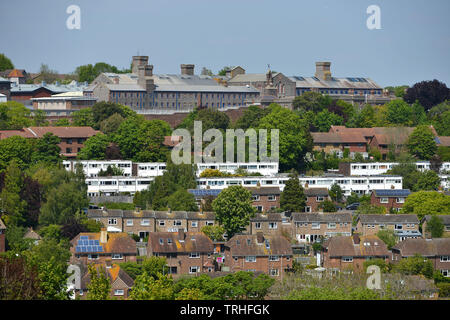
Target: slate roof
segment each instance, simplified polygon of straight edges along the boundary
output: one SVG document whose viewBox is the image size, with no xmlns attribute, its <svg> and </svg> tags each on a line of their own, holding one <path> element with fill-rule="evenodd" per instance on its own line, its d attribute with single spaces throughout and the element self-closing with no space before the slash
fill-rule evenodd
<svg viewBox="0 0 450 320">
<path fill-rule="evenodd" d="M 444 225 L 450 225 L 450 215 L 436 215 L 440 218 L 441 218 Z M 432 215 L 426 215 L 422 220 L 422 224 L 425 221 L 429 222 L 430 218 L 431 220 Z"/>
<path fill-rule="evenodd" d="M 327 188 L 307 188 L 304 190 L 305 196 L 309 197 L 318 196 L 327 196 L 329 195 L 328 190 Z"/>
<path fill-rule="evenodd" d="M 344 222 L 351 223 L 352 221 L 352 215 L 349 211 L 344 213 L 293 213 L 292 218 L 294 222 L 319 222 L 326 223 L 330 222 L 341 223 L 346 223 Z"/>
<path fill-rule="evenodd" d="M 264 236 L 260 233 L 256 235 L 235 235 L 229 240 L 224 245 L 229 248 L 232 256 L 259 256 L 282 255 L 292 255 L 292 249 L 289 241 L 284 237 L 280 235 L 266 235 Z M 269 247 L 266 246 L 266 240 L 268 244 Z M 260 240 L 258 243 L 258 237 Z"/>
<path fill-rule="evenodd" d="M 360 214 L 358 218 L 363 224 L 386 224 L 407 223 L 411 223 L 418 224 L 419 222 L 417 215 L 413 214 Z"/>
<path fill-rule="evenodd" d="M 392 250 L 400 253 L 403 257 L 413 256 L 416 254 L 429 257 L 435 256 L 446 255 L 450 255 L 450 238 L 437 238 L 433 239 L 413 238 L 409 238 L 396 244 L 392 249 Z"/>
<path fill-rule="evenodd" d="M 282 220 L 280 213 L 269 213 L 265 214 L 258 214 L 253 218 L 251 218 L 251 222 L 260 221 L 274 221 L 281 222 Z"/>
<path fill-rule="evenodd" d="M 358 257 L 382 257 L 389 256 L 390 254 L 385 243 L 376 236 L 374 235 L 362 236 L 360 237 L 356 235 L 354 236 L 340 236 L 332 237 L 324 241 L 323 246 L 328 253 L 330 257 L 341 257 L 345 256 Z"/>
<path fill-rule="evenodd" d="M 280 195 L 281 193 L 279 187 L 245 187 L 245 189 L 249 190 L 252 194 L 253 195 Z"/>
<path fill-rule="evenodd" d="M 349 133 L 341 132 L 337 133 L 323 132 L 311 132 L 311 135 L 315 144 L 320 143 L 340 143 L 338 144 L 347 143 L 361 143 L 365 144 L 367 141 L 365 137 L 360 133 Z"/>
<path fill-rule="evenodd" d="M 7 138 L 13 136 L 21 136 L 25 138 L 42 138 L 45 134 L 50 132 L 57 136 L 61 138 L 88 138 L 95 135 L 100 132 L 90 127 L 31 127 L 27 128 L 24 128 L 20 130 L 0 130 L 0 139 Z"/>
</svg>

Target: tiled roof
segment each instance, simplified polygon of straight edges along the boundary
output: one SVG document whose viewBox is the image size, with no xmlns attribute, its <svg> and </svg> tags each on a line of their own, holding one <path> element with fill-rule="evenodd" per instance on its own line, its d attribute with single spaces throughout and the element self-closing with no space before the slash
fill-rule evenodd
<svg viewBox="0 0 450 320">
<path fill-rule="evenodd" d="M 359 244 L 352 236 L 340 236 L 332 237 L 328 239 L 324 242 L 324 247 L 327 251 L 330 257 L 340 257 L 344 256 L 357 257 L 373 257 L 390 256 L 389 252 L 385 243 L 376 236 L 374 235 L 355 237 L 359 240 Z"/>
<path fill-rule="evenodd" d="M 321 222 L 328 223 L 326 222 L 346 223 L 344 222 L 351 223 L 352 221 L 352 215 L 349 211 L 345 213 L 293 213 L 292 217 L 294 222 Z"/>
<path fill-rule="evenodd" d="M 23 237 L 23 238 L 36 240 L 40 240 L 42 239 L 40 235 L 35 232 L 32 228 L 29 228 Z"/>
<path fill-rule="evenodd" d="M 443 224 L 446 225 L 450 225 L 450 215 L 436 215 L 441 219 L 442 219 Z M 432 215 L 426 215 L 422 221 L 424 221 L 424 220 L 428 222 L 431 219 Z"/>
<path fill-rule="evenodd" d="M 253 218 L 251 218 L 251 221 L 282 221 L 282 219 L 280 213 L 269 213 L 265 214 L 258 214 Z"/>
<path fill-rule="evenodd" d="M 289 241 L 284 237 L 280 235 L 268 235 L 262 236 L 262 234 L 258 234 L 256 235 L 234 235 L 231 239 L 227 241 L 225 245 L 229 248 L 232 256 L 259 256 L 282 255 L 292 255 L 292 249 Z M 261 240 L 258 243 L 258 237 Z"/>
<path fill-rule="evenodd" d="M 450 238 L 422 239 L 424 238 L 409 238 L 396 244 L 391 250 L 398 251 L 404 257 L 413 256 L 417 254 L 424 256 L 429 256 L 450 255 Z"/>
<path fill-rule="evenodd" d="M 164 253 L 179 253 L 202 252 L 214 252 L 214 247 L 213 242 L 202 232 L 186 232 L 180 231 L 178 232 L 153 232 L 149 234 L 148 245 L 149 252 Z M 162 245 L 160 242 L 162 239 Z"/>
<path fill-rule="evenodd" d="M 387 224 L 400 223 L 413 223 L 418 224 L 419 222 L 416 214 L 360 214 L 358 219 L 364 224 L 368 223 L 371 224 L 382 224 L 389 223 Z"/>
<path fill-rule="evenodd" d="M 120 232 L 115 232 L 111 233 L 106 233 L 108 238 L 107 243 L 100 243 L 101 246 L 103 246 L 103 253 L 112 253 L 133 254 L 137 254 L 136 242 L 132 239 L 128 233 Z M 71 240 L 72 247 L 76 244 L 80 238 L 80 236 L 88 236 L 90 240 L 100 240 L 100 232 L 96 233 L 81 233 Z"/>
<path fill-rule="evenodd" d="M 43 137 L 46 133 L 50 132 L 57 136 L 61 138 L 88 138 L 95 135 L 101 132 L 93 129 L 93 128 L 85 126 L 87 127 L 30 127 L 26 129 L 40 138 Z"/>
<path fill-rule="evenodd" d="M 304 190 L 305 196 L 309 197 L 314 196 L 327 196 L 329 195 L 328 190 L 327 188 L 307 188 Z"/>
<path fill-rule="evenodd" d="M 411 193 L 409 189 L 374 189 L 373 192 L 375 197 L 408 197 Z"/>
<path fill-rule="evenodd" d="M 248 190 L 254 195 L 277 195 L 281 194 L 279 187 L 246 187 L 244 188 Z"/>
<path fill-rule="evenodd" d="M 105 266 L 100 264 L 95 265 L 95 266 L 98 272 L 103 267 L 105 271 L 106 269 L 106 274 L 111 284 L 112 284 L 118 279 L 122 280 L 128 289 L 132 288 L 134 284 L 134 280 L 122 269 L 121 269 L 119 265 L 114 264 L 109 268 L 105 268 Z M 90 282 L 90 275 L 87 269 L 86 270 L 82 277 L 81 282 L 81 289 L 85 290 L 87 289 Z"/>
<path fill-rule="evenodd" d="M 439 136 L 437 137 L 439 142 L 439 146 L 445 146 L 450 147 L 450 136 Z"/>
<path fill-rule="evenodd" d="M 24 77 L 23 73 L 19 70 L 18 69 L 14 69 L 9 73 L 8 77 L 10 78 L 13 77 L 17 77 L 19 78 Z"/>
<path fill-rule="evenodd" d="M 312 132 L 311 135 L 315 144 L 320 143 L 361 143 L 365 144 L 366 140 L 364 136 L 360 133 L 352 133 L 340 132 L 336 133 L 326 132 Z"/>
</svg>

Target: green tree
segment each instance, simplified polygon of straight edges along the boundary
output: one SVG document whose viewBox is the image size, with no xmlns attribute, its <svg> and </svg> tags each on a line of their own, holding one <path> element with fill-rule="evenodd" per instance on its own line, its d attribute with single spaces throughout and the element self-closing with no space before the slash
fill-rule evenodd
<svg viewBox="0 0 450 320">
<path fill-rule="evenodd" d="M 70 119 L 65 118 L 61 118 L 51 124 L 54 126 L 59 127 L 66 127 L 71 126 L 71 124 L 69 120 Z"/>
<path fill-rule="evenodd" d="M 220 70 L 218 71 L 218 75 L 221 76 L 226 76 L 226 73 L 232 69 L 232 67 L 230 66 L 225 66 Z"/>
<path fill-rule="evenodd" d="M 363 264 L 364 270 L 365 272 L 369 266 L 374 265 L 378 266 L 383 274 L 389 271 L 389 266 L 384 259 L 377 258 L 375 259 L 366 260 Z"/>
<path fill-rule="evenodd" d="M 342 117 L 334 113 L 327 111 L 329 110 L 324 110 L 316 114 L 316 116 L 314 122 L 315 127 L 321 132 L 328 132 L 332 125 L 342 125 L 344 121 Z"/>
<path fill-rule="evenodd" d="M 373 205 L 369 203 L 361 203 L 356 211 L 357 214 L 382 214 L 386 213 L 386 209 L 385 207 Z"/>
<path fill-rule="evenodd" d="M 14 69 L 14 66 L 10 59 L 4 54 L 2 52 L 0 55 L 0 71 L 6 71 L 4 70 Z"/>
<path fill-rule="evenodd" d="M 409 214 L 416 214 L 420 221 L 426 215 L 431 215 L 450 214 L 450 197 L 438 192 L 423 191 L 419 191 L 411 194 L 407 197 L 400 213 Z"/>
<path fill-rule="evenodd" d="M 335 183 L 330 187 L 329 191 L 329 195 L 332 200 L 336 202 L 341 202 L 343 197 L 344 192 L 343 191 L 341 187 L 336 183 Z"/>
<path fill-rule="evenodd" d="M 417 182 L 412 189 L 414 191 L 427 191 L 436 190 L 440 187 L 441 180 L 437 173 L 431 170 L 427 170 L 419 175 L 418 176 Z"/>
<path fill-rule="evenodd" d="M 44 110 L 34 110 L 33 113 L 34 114 L 33 116 L 34 126 L 48 126 L 49 124 L 49 123 L 46 119 L 46 114 Z"/>
<path fill-rule="evenodd" d="M 206 225 L 201 228 L 201 232 L 202 232 L 213 241 L 224 241 L 224 238 L 225 230 L 222 226 L 216 225 Z"/>
<path fill-rule="evenodd" d="M 266 108 L 262 108 L 258 106 L 254 105 L 253 105 L 248 108 L 248 109 L 244 111 L 243 115 L 235 122 L 233 126 L 235 129 L 239 128 L 245 130 L 249 129 L 250 128 L 257 128 L 259 125 L 261 119 L 270 113 L 270 109 Z"/>
<path fill-rule="evenodd" d="M 47 133 L 35 143 L 35 150 L 31 156 L 31 160 L 33 163 L 42 162 L 49 164 L 57 164 L 61 163 L 61 159 L 60 154 L 61 150 L 58 144 L 61 142 L 60 138 L 49 132 Z"/>
<path fill-rule="evenodd" d="M 14 160 L 19 167 L 19 168 L 24 169 L 28 167 L 31 161 L 31 156 L 33 152 L 33 148 L 32 141 L 29 140 L 20 136 L 13 136 L 8 138 L 0 140 L 0 171 L 3 171 L 9 164 L 11 160 Z"/>
<path fill-rule="evenodd" d="M 445 228 L 442 218 L 436 215 L 433 215 L 427 223 L 426 227 L 426 231 L 431 233 L 431 237 L 434 238 L 441 238 L 444 232 Z"/>
<path fill-rule="evenodd" d="M 105 159 L 105 155 L 106 149 L 110 142 L 109 137 L 104 134 L 100 133 L 95 135 L 88 138 L 85 142 L 83 147 L 78 154 L 78 159 L 89 160 L 101 160 Z"/>
<path fill-rule="evenodd" d="M 90 282 L 87 286 L 88 291 L 87 296 L 87 300 L 109 300 L 109 296 L 111 288 L 111 285 L 106 273 L 107 271 L 102 267 L 96 268 L 93 264 L 89 264 L 88 269 L 90 278 Z"/>
<path fill-rule="evenodd" d="M 167 202 L 168 202 L 168 206 L 171 210 L 178 211 L 198 211 L 198 207 L 196 203 L 194 195 L 183 189 L 180 189 L 168 197 Z"/>
<path fill-rule="evenodd" d="M 427 259 L 423 257 L 418 254 L 414 255 L 414 256 L 402 259 L 395 265 L 394 270 L 400 273 L 408 275 L 423 275 L 428 278 L 432 278 L 434 272 L 433 265 L 432 261 Z"/>
<path fill-rule="evenodd" d="M 39 222 L 41 225 L 58 224 L 64 224 L 74 217 L 78 211 L 88 206 L 89 200 L 88 202 L 86 191 L 80 189 L 75 182 L 64 182 L 57 187 L 50 190 L 46 203 L 42 207 Z"/>
<path fill-rule="evenodd" d="M 252 205 L 251 192 L 240 186 L 230 186 L 222 191 L 214 201 L 212 205 L 215 213 L 216 213 L 216 220 L 223 226 L 226 231 L 228 240 L 235 234 L 242 231 L 250 223 L 250 218 L 254 216 L 255 212 L 255 209 Z"/>
<path fill-rule="evenodd" d="M 4 103 L 0 103 L 0 129 L 5 130 L 19 130 L 25 127 L 30 127 L 33 123 L 31 115 L 31 110 L 27 108 L 22 104 L 18 102 L 14 101 L 9 101 Z"/>
<path fill-rule="evenodd" d="M 160 273 L 156 279 L 145 272 L 141 275 L 137 276 L 130 294 L 130 299 L 135 300 L 173 300 L 174 296 L 173 287 L 172 289 L 173 281 L 170 277 L 161 275 Z"/>
<path fill-rule="evenodd" d="M 395 245 L 397 241 L 396 238 L 394 231 L 389 229 L 386 229 L 378 231 L 376 235 L 386 244 L 389 250 Z"/>
<path fill-rule="evenodd" d="M 91 108 L 84 108 L 74 112 L 72 115 L 72 122 L 73 126 L 86 126 L 93 127 L 95 123 L 92 110 Z"/>
<path fill-rule="evenodd" d="M 294 212 L 303 212 L 306 204 L 306 197 L 304 193 L 304 190 L 298 178 L 297 172 L 292 172 L 280 196 L 280 206 L 282 210 Z"/>
<path fill-rule="evenodd" d="M 1 202 L 1 207 L 3 214 L 2 218 L 7 225 L 16 225 L 21 224 L 24 220 L 23 214 L 25 213 L 26 203 L 20 196 L 20 192 L 23 186 L 24 182 L 22 173 L 15 160 L 12 160 L 7 168 L 4 180 L 4 185 L 2 190 L 0 194 Z"/>
<path fill-rule="evenodd" d="M 435 141 L 434 136 L 430 128 L 426 125 L 420 125 L 422 126 L 417 126 L 411 134 L 407 142 L 407 146 L 410 153 L 416 157 L 421 160 L 428 160 L 435 154 L 437 150 L 437 146 Z"/>
<path fill-rule="evenodd" d="M 336 206 L 335 205 L 332 201 L 328 200 L 324 200 L 319 206 L 319 208 L 323 209 L 324 212 L 336 212 L 337 210 Z"/>
<path fill-rule="evenodd" d="M 319 93 L 310 91 L 312 92 L 306 92 L 299 96 L 295 97 L 292 103 L 293 105 L 293 109 L 302 112 L 313 111 L 315 114 L 321 111 L 325 108 L 331 103 L 331 99 L 327 96 L 325 96 Z"/>
<path fill-rule="evenodd" d="M 124 120 L 124 119 L 120 114 L 116 113 L 106 119 L 100 122 L 100 129 L 103 133 L 108 134 L 113 133 L 117 131 L 120 125 Z"/>
<path fill-rule="evenodd" d="M 411 125 L 412 123 L 411 119 L 413 114 L 413 110 L 410 105 L 405 102 L 401 99 L 391 100 L 387 105 L 387 121 L 392 124 Z"/>
<path fill-rule="evenodd" d="M 305 155 L 312 150 L 312 138 L 310 134 L 306 123 L 294 112 L 276 104 L 272 104 L 268 107 L 272 110 L 269 114 L 261 119 L 258 129 L 279 129 L 279 161 L 281 170 L 288 170 L 294 168 L 301 168 L 305 163 Z M 269 150 L 270 142 L 270 135 L 268 131 L 268 140 L 267 144 Z"/>
</svg>

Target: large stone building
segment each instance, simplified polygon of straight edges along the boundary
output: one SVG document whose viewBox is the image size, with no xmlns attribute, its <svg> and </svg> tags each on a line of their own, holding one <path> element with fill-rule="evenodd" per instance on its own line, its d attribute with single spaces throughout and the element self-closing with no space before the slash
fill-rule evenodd
<svg viewBox="0 0 450 320">
<path fill-rule="evenodd" d="M 134 56 L 132 63 L 132 73 L 127 74 L 101 73 L 83 93 L 87 96 L 97 97 L 99 101 L 107 101 L 119 103 L 126 105 L 140 113 L 190 111 L 195 107 L 204 107 L 216 109 L 222 109 L 245 106 L 248 101 L 256 101 L 259 95 L 259 91 L 250 86 L 235 86 L 221 85 L 210 76 L 202 75 L 194 75 L 194 64 L 181 64 L 181 74 L 177 75 L 171 74 L 153 74 L 153 65 L 148 65 L 148 56 Z"/>
</svg>

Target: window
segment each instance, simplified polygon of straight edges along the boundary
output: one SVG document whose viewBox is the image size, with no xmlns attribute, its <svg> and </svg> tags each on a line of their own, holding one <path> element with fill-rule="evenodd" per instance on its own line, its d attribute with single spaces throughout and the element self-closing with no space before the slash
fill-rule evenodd
<svg viewBox="0 0 450 320">
<path fill-rule="evenodd" d="M 88 260 L 95 260 L 99 259 L 99 256 L 96 254 L 89 254 L 88 256 Z"/>
<path fill-rule="evenodd" d="M 196 221 L 192 221 L 191 223 L 191 227 L 195 227 L 194 228 L 198 227 L 198 222 Z"/>
<path fill-rule="evenodd" d="M 207 226 L 211 226 L 214 225 L 214 221 L 207 221 L 206 224 Z"/>
<path fill-rule="evenodd" d="M 123 259 L 123 255 L 121 254 L 112 254 L 112 259 Z"/>
<path fill-rule="evenodd" d="M 66 153 L 72 153 L 72 148 L 66 148 Z"/>
<path fill-rule="evenodd" d="M 117 225 L 117 219 L 115 218 L 111 218 L 109 219 L 108 220 L 108 224 L 111 225 Z"/>
<path fill-rule="evenodd" d="M 401 197 L 402 198 L 397 198 L 396 201 L 398 203 L 404 203 L 405 202 L 405 198 Z"/>
<path fill-rule="evenodd" d="M 168 238 L 167 240 L 167 244 L 172 244 L 173 242 L 171 238 Z"/>
<path fill-rule="evenodd" d="M 255 229 L 261 229 L 261 223 L 260 222 L 256 222 L 255 225 Z"/>
<path fill-rule="evenodd" d="M 276 201 L 276 196 L 274 195 L 268 195 L 268 201 Z"/>
<path fill-rule="evenodd" d="M 181 220 L 174 220 L 173 223 L 174 226 L 181 226 L 182 225 Z"/>
<path fill-rule="evenodd" d="M 252 201 L 260 201 L 260 196 L 258 195 L 252 195 Z"/>
<path fill-rule="evenodd" d="M 441 270 L 441 274 L 445 277 L 449 277 L 450 275 L 449 270 Z"/>
<path fill-rule="evenodd" d="M 149 226 L 150 224 L 150 220 L 148 219 L 142 219 L 141 221 L 141 225 L 145 226 Z"/>
<path fill-rule="evenodd" d="M 380 203 L 388 203 L 388 198 L 387 197 L 384 197 L 380 198 Z"/>
<path fill-rule="evenodd" d="M 450 256 L 440 256 L 440 262 L 449 262 L 450 260 Z"/>
<path fill-rule="evenodd" d="M 200 254 L 197 252 L 192 252 L 189 254 L 189 258 L 200 258 Z"/>
<path fill-rule="evenodd" d="M 342 257 L 342 262 L 353 262 L 353 257 Z"/>
<path fill-rule="evenodd" d="M 159 240 L 159 244 L 162 245 L 164 244 L 164 242 L 163 238 L 160 238 Z"/>
<path fill-rule="evenodd" d="M 324 197 L 322 196 L 317 196 L 316 199 L 317 202 L 323 202 L 324 201 Z"/>
<path fill-rule="evenodd" d="M 165 226 L 165 221 L 164 220 L 160 220 L 159 222 L 159 226 Z"/>
<path fill-rule="evenodd" d="M 270 269 L 269 272 L 270 276 L 279 276 L 279 270 L 277 269 Z"/>
<path fill-rule="evenodd" d="M 277 229 L 277 223 L 275 222 L 270 222 L 269 225 L 269 229 Z"/>
<path fill-rule="evenodd" d="M 189 270 L 189 273 L 196 273 L 200 272 L 200 267 L 196 266 L 191 266 Z"/>
<path fill-rule="evenodd" d="M 84 292 L 83 289 L 80 289 L 79 291 L 79 295 L 82 296 L 83 296 Z"/>
<path fill-rule="evenodd" d="M 328 222 L 328 229 L 335 229 L 336 227 L 336 223 L 334 223 L 330 222 L 329 224 Z"/>
<path fill-rule="evenodd" d="M 402 230 L 403 229 L 403 225 L 401 224 L 395 224 L 395 230 Z"/>
<path fill-rule="evenodd" d="M 269 256 L 269 261 L 279 261 L 279 256 Z"/>
<path fill-rule="evenodd" d="M 128 219 L 126 223 L 127 226 L 133 226 L 133 220 L 129 219 Z"/>
<path fill-rule="evenodd" d="M 246 256 L 245 258 L 245 262 L 256 262 L 256 256 Z"/>
<path fill-rule="evenodd" d="M 320 229 L 320 223 L 318 222 L 313 222 L 311 228 L 312 229 Z"/>
</svg>

